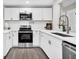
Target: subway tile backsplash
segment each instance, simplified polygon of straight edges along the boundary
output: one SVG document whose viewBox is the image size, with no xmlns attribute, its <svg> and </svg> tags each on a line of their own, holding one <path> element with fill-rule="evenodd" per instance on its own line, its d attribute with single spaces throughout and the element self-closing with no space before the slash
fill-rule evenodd
<svg viewBox="0 0 79 59">
<path fill-rule="evenodd" d="M 32 30 L 44 30 L 46 25 L 46 23 L 49 23 L 47 22 L 36 22 L 24 21 L 4 21 L 6 22 L 3 24 L 8 23 L 9 27 L 10 25 L 11 30 L 19 30 L 19 29 L 21 25 L 25 25 L 30 24 L 32 28 Z"/>
</svg>

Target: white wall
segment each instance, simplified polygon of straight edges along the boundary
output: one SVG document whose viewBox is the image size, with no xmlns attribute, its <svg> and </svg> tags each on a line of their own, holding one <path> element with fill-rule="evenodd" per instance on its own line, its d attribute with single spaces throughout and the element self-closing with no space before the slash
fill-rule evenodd
<svg viewBox="0 0 79 59">
<path fill-rule="evenodd" d="M 72 10 L 67 11 L 67 16 L 69 17 L 70 27 L 71 25 L 71 30 L 72 32 L 76 32 L 76 9 L 72 9 Z"/>
<path fill-rule="evenodd" d="M 53 7 L 53 28 L 54 30 L 59 31 L 59 23 L 60 11 L 60 6 L 57 2 L 57 4 L 54 4 Z"/>
</svg>

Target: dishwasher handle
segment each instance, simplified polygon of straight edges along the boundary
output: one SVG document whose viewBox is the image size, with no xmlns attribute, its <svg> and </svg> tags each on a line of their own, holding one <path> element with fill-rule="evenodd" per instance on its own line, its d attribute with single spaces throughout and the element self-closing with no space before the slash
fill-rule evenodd
<svg viewBox="0 0 79 59">
<path fill-rule="evenodd" d="M 76 49 L 71 46 L 67 45 L 64 45 L 64 47 L 68 49 L 70 51 L 76 54 Z"/>
</svg>

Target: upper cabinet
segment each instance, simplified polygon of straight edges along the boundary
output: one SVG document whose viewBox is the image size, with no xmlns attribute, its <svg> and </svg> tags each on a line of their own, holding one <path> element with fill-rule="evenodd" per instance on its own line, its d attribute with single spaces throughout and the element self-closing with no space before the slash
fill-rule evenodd
<svg viewBox="0 0 79 59">
<path fill-rule="evenodd" d="M 53 16 L 52 8 L 42 8 L 42 20 L 52 20 Z"/>
<path fill-rule="evenodd" d="M 19 8 L 4 8 L 4 18 L 3 16 L 4 20 L 19 20 Z"/>
<path fill-rule="evenodd" d="M 4 8 L 4 20 L 19 20 L 19 13 L 22 12 L 28 12 L 26 13 L 32 12 L 32 20 L 52 20 L 52 8 Z"/>
<path fill-rule="evenodd" d="M 33 16 L 33 20 L 52 20 L 52 8 L 33 8 L 32 11 Z"/>
<path fill-rule="evenodd" d="M 33 20 L 42 20 L 42 8 L 32 8 L 32 16 Z"/>
</svg>

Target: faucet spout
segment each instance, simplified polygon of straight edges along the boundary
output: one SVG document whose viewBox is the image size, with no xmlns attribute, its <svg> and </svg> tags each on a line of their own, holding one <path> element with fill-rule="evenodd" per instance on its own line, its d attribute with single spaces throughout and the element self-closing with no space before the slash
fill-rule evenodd
<svg viewBox="0 0 79 59">
<path fill-rule="evenodd" d="M 69 27 L 69 19 L 68 19 L 68 16 L 65 15 L 60 16 L 60 18 L 59 18 L 59 28 L 60 28 L 60 26 L 64 26 L 66 28 L 67 34 L 69 34 L 69 31 L 70 31 L 70 27 Z M 63 20 L 61 18 L 65 18 Z M 63 23 L 61 24 L 61 22 Z M 63 22 L 62 22 L 63 21 Z"/>
</svg>

